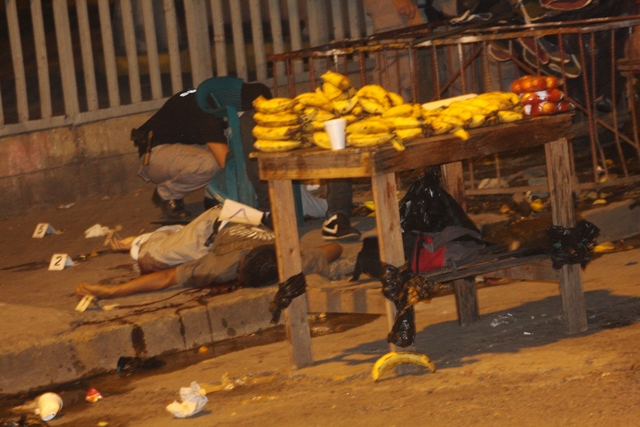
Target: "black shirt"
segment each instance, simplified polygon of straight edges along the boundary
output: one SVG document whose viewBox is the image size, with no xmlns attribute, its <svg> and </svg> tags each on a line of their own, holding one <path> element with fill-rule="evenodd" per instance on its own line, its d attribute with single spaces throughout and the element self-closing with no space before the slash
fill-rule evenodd
<svg viewBox="0 0 640 427">
<path fill-rule="evenodd" d="M 192 88 L 176 94 L 169 98 L 163 106 L 137 130 L 144 132 L 153 131 L 152 147 L 164 144 L 180 143 L 185 144 L 205 144 L 209 142 L 218 142 L 223 143 L 227 142 L 224 131 L 227 125 L 225 121 L 202 110 L 199 106 L 196 99 L 196 89 Z M 254 99 L 261 95 L 271 99 L 271 93 L 267 86 L 261 83 L 243 83 L 241 91 L 241 101 L 243 110 L 250 110 Z"/>
</svg>

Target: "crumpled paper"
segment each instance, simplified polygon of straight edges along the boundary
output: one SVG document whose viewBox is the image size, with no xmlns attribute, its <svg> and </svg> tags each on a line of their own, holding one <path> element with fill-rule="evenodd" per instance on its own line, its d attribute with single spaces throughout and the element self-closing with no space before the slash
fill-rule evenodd
<svg viewBox="0 0 640 427">
<path fill-rule="evenodd" d="M 98 237 L 107 235 L 111 230 L 109 227 L 103 226 L 100 224 L 96 224 L 84 231 L 85 237 L 86 238 Z"/>
<path fill-rule="evenodd" d="M 175 401 L 167 406 L 166 410 L 171 413 L 177 418 L 184 418 L 189 417 L 200 412 L 208 401 L 204 391 L 196 381 L 193 381 L 189 387 L 181 387 L 180 390 L 181 403 Z"/>
</svg>

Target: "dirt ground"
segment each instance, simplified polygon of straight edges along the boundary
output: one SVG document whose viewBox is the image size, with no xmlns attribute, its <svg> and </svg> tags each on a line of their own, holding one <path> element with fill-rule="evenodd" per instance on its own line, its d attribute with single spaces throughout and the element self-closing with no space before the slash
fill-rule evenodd
<svg viewBox="0 0 640 427">
<path fill-rule="evenodd" d="M 517 282 L 479 290 L 481 321 L 465 328 L 458 326 L 453 296 L 445 296 L 417 306 L 417 351 L 427 354 L 437 365 L 435 374 L 419 367 L 411 374 L 399 377 L 388 371 L 377 383 L 371 379 L 371 369 L 376 360 L 389 350 L 384 338 L 388 323 L 384 316 L 332 317 L 326 322 L 316 318 L 311 329 L 319 336 L 312 339 L 315 365 L 299 370 L 292 370 L 286 341 L 282 341 L 283 328 L 245 339 L 263 344 L 243 349 L 213 347 L 203 354 L 190 353 L 196 364 L 168 363 L 165 367 L 122 378 L 115 373 L 73 385 L 78 391 L 94 385 L 105 397 L 94 405 L 83 401 L 73 404 L 70 391 L 60 391 L 68 404 L 50 426 L 95 426 L 104 421 L 109 427 L 178 426 L 386 426 L 420 425 L 443 426 L 570 426 L 638 426 L 640 369 L 640 282 L 639 249 L 632 249 L 599 256 L 583 271 L 589 329 L 584 334 L 566 335 L 557 283 L 544 282 Z M 234 388 L 210 393 L 204 411 L 189 419 L 175 419 L 163 408 L 178 397 L 178 390 L 194 381 L 219 385 L 226 375 Z"/>
</svg>

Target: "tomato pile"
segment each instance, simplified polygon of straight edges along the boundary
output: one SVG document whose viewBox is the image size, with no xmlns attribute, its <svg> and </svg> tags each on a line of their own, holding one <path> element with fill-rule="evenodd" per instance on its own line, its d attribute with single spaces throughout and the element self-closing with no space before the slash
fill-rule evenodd
<svg viewBox="0 0 640 427">
<path fill-rule="evenodd" d="M 575 107 L 567 100 L 564 97 L 564 93 L 558 88 L 561 82 L 556 76 L 536 76 L 526 75 L 512 82 L 511 87 L 512 92 L 518 94 L 520 101 L 524 106 L 524 114 L 531 116 L 547 115 L 569 111 Z"/>
</svg>

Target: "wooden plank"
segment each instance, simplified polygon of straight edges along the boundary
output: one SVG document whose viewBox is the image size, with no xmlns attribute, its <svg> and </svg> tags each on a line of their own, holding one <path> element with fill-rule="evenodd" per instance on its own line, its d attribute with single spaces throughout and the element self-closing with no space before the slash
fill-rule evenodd
<svg viewBox="0 0 640 427">
<path fill-rule="evenodd" d="M 108 91 L 109 103 L 109 107 L 116 107 L 120 105 L 119 85 L 118 83 L 114 44 L 113 41 L 113 32 L 111 22 L 111 18 L 109 0 L 98 0 L 103 55 L 104 59 Z"/>
<path fill-rule="evenodd" d="M 302 40 L 300 24 L 300 16 L 298 0 L 287 0 L 290 36 L 291 44 L 290 51 L 296 51 L 302 49 Z M 301 60 L 293 61 L 294 67 L 294 74 L 299 74 L 303 72 L 303 64 Z"/>
<path fill-rule="evenodd" d="M 299 150 L 296 154 L 302 155 L 296 158 L 295 166 L 291 164 L 291 153 L 253 153 L 249 156 L 260 158 L 259 168 L 260 178 L 264 180 L 273 179 L 310 179 L 318 177 L 333 178 L 368 177 L 372 175 L 372 170 L 370 166 L 370 150 L 360 149 L 348 149 L 336 151 L 312 148 L 308 150 Z"/>
<path fill-rule="evenodd" d="M 284 45 L 281 21 L 281 13 L 279 0 L 269 0 L 268 7 L 269 5 L 269 14 L 273 47 L 272 53 L 284 53 Z M 276 62 L 275 72 L 277 76 L 285 75 L 285 67 L 283 61 Z"/>
<path fill-rule="evenodd" d="M 224 17 L 221 0 L 211 0 L 212 21 L 214 37 L 214 42 L 216 62 L 216 76 L 224 76 L 228 75 L 228 67 L 226 51 L 226 44 L 224 28 Z"/>
<path fill-rule="evenodd" d="M 203 56 L 203 35 L 208 33 L 203 16 L 206 17 L 206 11 L 201 0 L 193 0 L 184 2 L 188 40 L 192 79 L 192 86 L 196 86 L 205 79 L 211 76 L 207 71 L 206 59 Z M 208 34 L 205 38 L 208 40 Z"/>
<path fill-rule="evenodd" d="M 334 36 L 334 40 L 341 40 L 345 39 L 345 29 L 342 8 L 342 0 L 331 0 L 332 20 L 333 32 Z M 352 1 L 348 3 L 353 3 Z"/>
<path fill-rule="evenodd" d="M 69 20 L 67 0 L 58 0 L 53 2 L 53 7 L 58 53 L 66 115 L 73 116 L 78 114 L 79 108 L 75 67 Z"/>
<path fill-rule="evenodd" d="M 142 12 L 144 25 L 145 41 L 147 53 L 149 71 L 151 88 L 152 95 L 152 99 L 158 99 L 163 97 L 162 90 L 159 59 L 154 17 L 153 4 L 152 0 L 142 0 Z"/>
<path fill-rule="evenodd" d="M 170 69 L 172 88 L 172 93 L 179 93 L 183 88 L 182 74 L 180 54 L 179 39 L 177 20 L 174 2 L 173 0 L 164 0 L 164 8 L 167 38 L 168 50 L 170 65 Z"/>
<path fill-rule="evenodd" d="M 44 119 L 52 117 L 51 90 L 49 75 L 49 66 L 46 47 L 46 37 L 44 31 L 44 27 L 41 0 L 33 0 L 30 2 L 32 23 L 34 34 L 34 41 L 36 57 L 41 117 Z"/>
<path fill-rule="evenodd" d="M 454 199 L 462 208 L 466 212 L 465 182 L 464 179 L 462 161 L 457 161 L 459 162 L 447 163 L 441 166 L 442 177 L 443 179 L 442 186 Z"/>
<path fill-rule="evenodd" d="M 131 101 L 133 103 L 137 103 L 142 100 L 141 91 L 139 67 L 137 50 L 135 36 L 133 16 L 133 12 L 131 4 L 131 0 L 120 0 L 122 20 L 127 61 L 129 85 Z"/>
<path fill-rule="evenodd" d="M 237 76 L 247 81 L 248 79 L 248 75 L 244 37 L 242 25 L 243 24 L 240 4 L 238 0 L 230 0 L 231 21 L 232 27 L 234 52 L 235 58 Z"/>
<path fill-rule="evenodd" d="M 83 71 L 88 111 L 95 111 L 99 109 L 95 72 L 91 35 L 91 31 L 89 23 L 89 18 L 86 0 L 76 0 L 76 6 L 78 23 L 83 66 Z"/>
<path fill-rule="evenodd" d="M 477 293 L 475 282 L 475 276 L 458 279 L 453 281 L 458 318 L 459 324 L 462 326 L 467 326 L 477 322 L 480 318 L 479 313 Z"/>
<path fill-rule="evenodd" d="M 298 274 L 302 271 L 297 223 L 288 219 L 295 218 L 295 212 L 292 185 L 291 181 L 284 180 L 269 181 L 269 192 L 272 209 L 280 282 L 284 282 L 289 278 Z M 308 310 L 305 294 L 293 300 L 285 313 L 286 329 L 291 351 L 292 359 L 294 366 L 299 369 L 313 364 L 310 331 L 308 321 Z"/>
<path fill-rule="evenodd" d="M 267 64 L 264 39 L 262 20 L 260 2 L 259 0 L 250 0 L 250 11 L 252 31 L 252 35 L 254 50 L 255 60 L 256 76 L 258 81 L 267 81 Z"/>
<path fill-rule="evenodd" d="M 398 207 L 396 182 L 394 173 L 380 174 L 372 176 L 372 191 L 374 203 L 376 207 L 376 227 L 379 241 L 380 261 L 396 267 L 401 267 L 405 262 L 403 246 L 401 234 L 399 208 Z M 388 329 L 390 331 L 395 321 L 396 311 L 394 304 L 390 300 L 385 300 L 387 317 Z M 390 350 L 394 351 L 399 348 L 395 345 L 390 343 Z M 396 372 L 402 374 L 409 371 L 403 368 Z M 412 351 L 415 347 L 411 346 L 402 350 Z"/>
<path fill-rule="evenodd" d="M 492 271 L 484 274 L 479 274 L 487 277 L 498 278 L 506 278 L 526 280 L 533 280 L 559 282 L 560 280 L 560 274 L 558 270 L 553 269 L 551 261 L 548 258 L 536 261 L 530 262 L 524 265 L 519 265 Z"/>
<path fill-rule="evenodd" d="M 11 51 L 12 62 L 14 75 L 16 95 L 16 104 L 18 115 L 19 122 L 25 122 L 29 120 L 29 115 L 27 95 L 26 81 L 19 24 L 17 12 L 16 0 L 9 0 L 5 2 L 6 7 L 7 21 Z"/>
<path fill-rule="evenodd" d="M 545 151 L 553 224 L 565 227 L 574 227 L 576 223 L 573 202 L 571 182 L 571 172 L 569 151 L 567 139 L 561 139 L 545 144 Z M 581 332 L 587 329 L 587 323 L 585 303 L 580 266 L 576 265 L 564 265 L 560 272 L 560 286 L 563 308 L 563 313 L 568 325 L 568 333 L 573 334 Z"/>
</svg>

